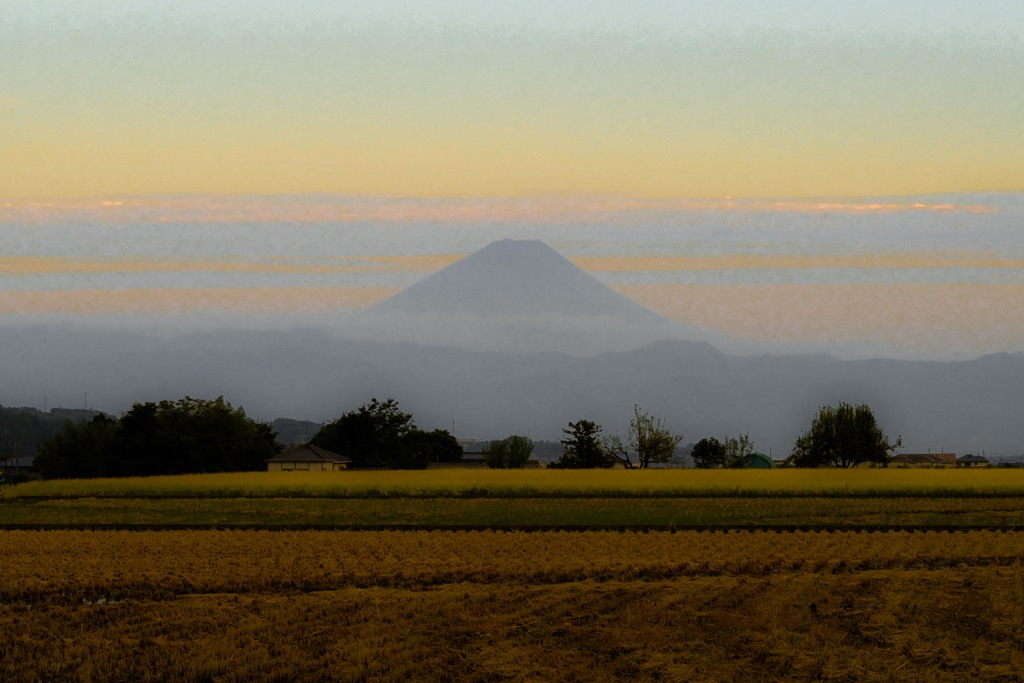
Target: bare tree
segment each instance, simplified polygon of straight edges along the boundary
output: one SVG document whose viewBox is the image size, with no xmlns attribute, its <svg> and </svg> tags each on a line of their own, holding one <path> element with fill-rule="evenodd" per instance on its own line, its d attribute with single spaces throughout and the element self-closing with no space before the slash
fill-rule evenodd
<svg viewBox="0 0 1024 683">
<path fill-rule="evenodd" d="M 724 449 L 724 466 L 730 468 L 743 468 L 747 466 L 750 458 L 753 453 L 753 447 L 748 434 L 743 434 L 738 437 L 726 437 L 723 443 Z"/>
<path fill-rule="evenodd" d="M 663 420 L 640 410 L 639 405 L 634 405 L 634 416 L 629 425 L 628 443 L 624 443 L 620 437 L 612 436 L 605 441 L 605 449 L 608 455 L 629 468 L 647 469 L 651 463 L 666 463 L 671 462 L 675 449 L 685 436 L 681 434 L 673 434 Z"/>
</svg>

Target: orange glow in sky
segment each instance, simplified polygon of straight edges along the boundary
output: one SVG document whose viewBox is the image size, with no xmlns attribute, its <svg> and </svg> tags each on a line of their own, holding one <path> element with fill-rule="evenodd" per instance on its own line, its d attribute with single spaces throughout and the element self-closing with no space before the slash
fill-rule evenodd
<svg viewBox="0 0 1024 683">
<path fill-rule="evenodd" d="M 127 224 L 139 222 L 178 223 L 302 223 L 366 221 L 381 222 L 439 221 L 464 224 L 487 222 L 603 222 L 652 212 L 765 214 L 770 213 L 857 215 L 862 214 L 880 215 L 945 213 L 992 214 L 997 209 L 983 204 L 911 201 L 878 203 L 853 199 L 842 200 L 690 199 L 657 199 L 609 195 L 569 195 L 526 197 L 484 197 L 420 198 L 373 196 L 335 196 L 328 198 L 316 195 L 254 196 L 187 195 L 171 197 L 127 197 L 116 200 L 92 198 L 39 201 L 16 200 L 0 203 L 0 223 L 46 223 L 89 220 L 110 224 Z"/>
<path fill-rule="evenodd" d="M 286 313 L 331 314 L 340 310 L 366 307 L 396 293 L 398 288 L 361 288 L 272 287 L 264 288 L 179 288 L 40 290 L 0 291 L 0 315 L 32 315 L 191 314 L 212 312 L 254 314 L 281 314 Z"/>
<path fill-rule="evenodd" d="M 387 3 L 262 3 L 258 13 L 245 4 L 105 2 L 106 12 L 92 11 L 89 4 L 38 1 L 6 5 L 0 29 L 0 131 L 0 198 L 43 199 L 112 195 L 333 193 L 438 197 L 616 193 L 641 197 L 851 197 L 1024 189 L 1024 136 L 1020 76 L 1024 14 L 1014 3 L 966 3 L 935 13 L 923 0 L 905 0 L 852 21 L 840 3 L 798 3 L 799 8 L 743 3 L 600 3 L 464 3 L 422 2 L 411 8 Z"/>
<path fill-rule="evenodd" d="M 794 255 L 743 254 L 720 256 L 674 256 L 594 257 L 573 259 L 576 265 L 591 272 L 638 272 L 768 269 L 813 269 L 836 268 L 867 269 L 925 269 L 950 268 L 1024 269 L 1024 260 L 1000 258 L 996 256 L 980 257 L 968 254 L 916 252 L 905 253 Z"/>
</svg>

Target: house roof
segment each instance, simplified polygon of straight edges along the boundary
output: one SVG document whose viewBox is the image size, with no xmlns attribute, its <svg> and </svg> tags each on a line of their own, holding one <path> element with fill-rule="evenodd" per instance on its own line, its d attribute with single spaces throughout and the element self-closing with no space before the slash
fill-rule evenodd
<svg viewBox="0 0 1024 683">
<path fill-rule="evenodd" d="M 957 463 L 988 463 L 989 461 L 984 457 L 979 455 L 967 454 L 957 459 Z"/>
<path fill-rule="evenodd" d="M 308 443 L 296 446 L 272 458 L 266 459 L 265 462 L 319 462 L 352 463 L 351 459 L 347 457 Z"/>
<path fill-rule="evenodd" d="M 956 462 L 956 457 L 955 453 L 905 453 L 896 455 L 891 458 L 891 462 L 908 462 L 925 463 L 952 464 Z"/>
</svg>

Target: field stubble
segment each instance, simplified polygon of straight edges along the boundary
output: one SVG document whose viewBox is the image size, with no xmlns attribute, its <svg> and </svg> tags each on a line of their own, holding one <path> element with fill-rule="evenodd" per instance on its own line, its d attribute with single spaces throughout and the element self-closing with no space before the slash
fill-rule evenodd
<svg viewBox="0 0 1024 683">
<path fill-rule="evenodd" d="M 919 533 L 715 532 L 311 532 L 210 531 L 150 532 L 0 531 L 0 562 L 4 567 L 0 607 L 0 678 L 7 680 L 409 680 L 1015 680 L 1024 665 L 1024 532 Z"/>
<path fill-rule="evenodd" d="M 1024 533 L 1013 529 L 1023 518 L 1024 479 L 1019 472 L 863 472 L 493 472 L 341 473 L 325 477 L 258 474 L 32 483 L 0 493 L 0 522 L 11 524 L 347 525 L 607 525 L 762 524 L 992 526 L 1004 529 L 962 532 L 552 531 L 83 531 L 0 531 L 0 680 L 235 680 L 800 681 L 1019 681 L 1024 664 Z"/>
</svg>

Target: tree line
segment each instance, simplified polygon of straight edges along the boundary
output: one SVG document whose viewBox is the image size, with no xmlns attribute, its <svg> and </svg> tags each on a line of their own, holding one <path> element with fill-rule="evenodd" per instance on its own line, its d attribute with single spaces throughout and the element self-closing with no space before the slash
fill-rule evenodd
<svg viewBox="0 0 1024 683">
<path fill-rule="evenodd" d="M 843 401 L 836 407 L 823 405 L 813 419 L 810 428 L 798 437 L 785 464 L 797 467 L 853 467 L 866 463 L 886 465 L 895 449 L 901 445 L 901 439 L 891 442 L 879 425 L 871 409 L 865 404 L 852 405 Z M 634 416 L 630 424 L 627 442 L 616 436 L 601 438 L 601 426 L 586 418 L 571 423 L 564 430 L 562 457 L 551 467 L 566 468 L 590 468 L 611 467 L 619 464 L 627 468 L 647 468 L 652 464 L 670 463 L 682 436 L 671 432 L 661 419 L 653 417 L 634 405 Z M 721 441 L 714 437 L 706 437 L 694 444 L 690 454 L 696 468 L 742 468 L 748 466 L 754 454 L 753 445 L 746 433 L 735 437 L 726 437 Z"/>
<path fill-rule="evenodd" d="M 566 436 L 561 442 L 563 446 L 562 456 L 551 467 L 572 469 L 579 468 L 604 468 L 620 465 L 628 469 L 646 469 L 653 464 L 666 464 L 672 461 L 677 447 L 684 437 L 671 431 L 663 419 L 653 416 L 634 405 L 634 415 L 630 422 L 626 439 L 616 435 L 601 438 L 602 427 L 591 420 L 583 419 L 571 423 L 563 432 Z"/>
<path fill-rule="evenodd" d="M 124 476 L 265 470 L 265 461 L 284 450 L 271 424 L 249 418 L 242 407 L 235 408 L 221 396 L 211 401 L 186 397 L 177 401 L 138 403 L 117 419 L 100 413 L 87 422 L 67 422 L 39 448 L 36 467 L 41 476 L 49 478 Z M 447 430 L 422 431 L 394 399 L 374 399 L 322 426 L 309 442 L 349 458 L 353 468 L 418 469 L 433 463 L 453 463 L 461 461 L 464 450 Z M 626 436 L 602 436 L 602 426 L 586 418 L 570 423 L 563 431 L 561 456 L 550 467 L 567 469 L 621 467 L 638 470 L 673 462 L 683 435 L 673 432 L 664 420 L 635 406 Z M 850 467 L 866 462 L 885 464 L 900 441 L 890 443 L 867 406 L 842 403 L 837 407 L 822 406 L 808 430 L 796 440 L 788 463 L 800 467 Z M 697 468 L 744 467 L 754 451 L 748 435 L 700 439 L 690 453 Z M 486 444 L 483 462 L 491 468 L 520 468 L 531 461 L 533 441 L 516 434 Z"/>
<path fill-rule="evenodd" d="M 265 468 L 265 461 L 280 451 L 281 447 L 271 426 L 248 417 L 243 408 L 235 408 L 221 396 L 211 401 L 186 397 L 179 400 L 137 403 L 118 419 L 101 413 L 88 422 L 66 422 L 52 438 L 41 445 L 35 462 L 38 472 L 46 478 L 110 477 L 259 470 Z"/>
<path fill-rule="evenodd" d="M 392 469 L 421 469 L 433 462 L 457 462 L 462 458 L 463 449 L 448 431 L 437 429 L 427 432 L 417 428 L 412 415 L 401 410 L 397 401 L 391 398 L 381 401 L 375 398 L 368 402 L 321 428 L 310 442 L 351 459 L 350 467 Z"/>
<path fill-rule="evenodd" d="M 250 418 L 241 407 L 235 408 L 221 396 L 211 401 L 186 397 L 177 401 L 137 403 L 118 419 L 101 413 L 88 422 L 67 422 L 39 448 L 35 463 L 38 473 L 45 478 L 112 477 L 264 470 L 268 460 L 284 450 L 271 424 Z M 458 462 L 463 452 L 453 436 L 444 430 L 423 431 L 416 427 L 411 415 L 400 410 L 396 400 L 373 400 L 321 427 L 309 442 L 352 459 L 352 467 L 404 469 L 425 468 L 429 462 Z"/>
<path fill-rule="evenodd" d="M 55 435 L 66 421 L 78 422 L 87 421 L 100 413 L 100 411 L 81 409 L 51 408 L 48 412 L 31 407 L 0 407 L 0 455 L 4 460 L 31 457 L 36 455 L 40 446 Z"/>
</svg>

